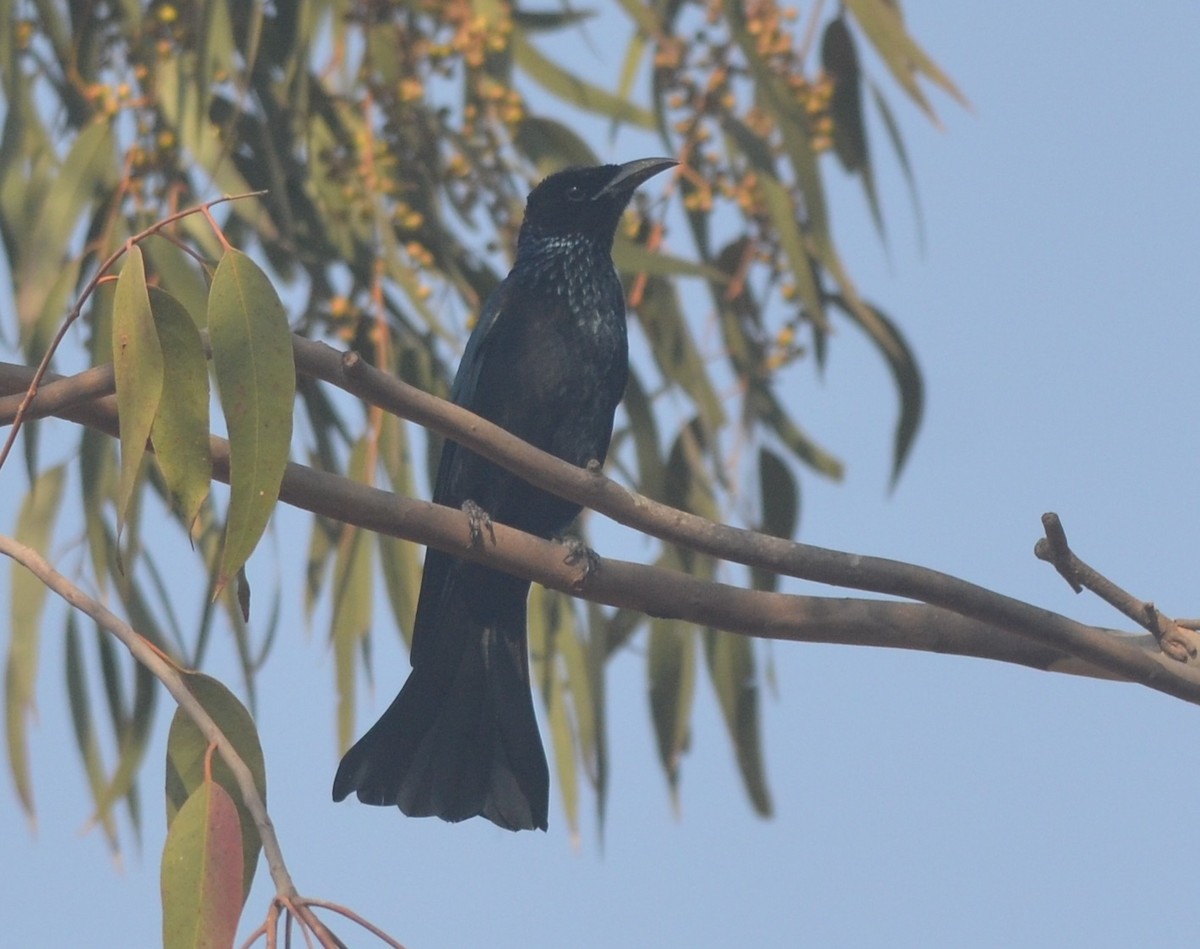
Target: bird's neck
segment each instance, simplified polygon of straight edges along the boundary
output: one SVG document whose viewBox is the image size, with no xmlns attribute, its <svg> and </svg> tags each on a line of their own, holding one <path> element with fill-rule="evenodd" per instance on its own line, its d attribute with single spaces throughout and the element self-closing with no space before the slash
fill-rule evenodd
<svg viewBox="0 0 1200 949">
<path fill-rule="evenodd" d="M 546 233 L 527 224 L 521 228 L 518 238 L 516 264 L 520 264 L 523 258 L 535 258 L 542 262 L 557 260 L 574 262 L 591 257 L 602 259 L 611 259 L 613 234 L 562 234 Z"/>
<path fill-rule="evenodd" d="M 509 279 L 516 279 L 528 291 L 548 299 L 562 299 L 581 316 L 580 329 L 590 329 L 614 319 L 624 319 L 624 295 L 611 256 L 611 239 L 601 240 L 579 236 L 556 236 L 521 241 Z"/>
<path fill-rule="evenodd" d="M 521 274 L 524 280 L 544 286 L 576 285 L 584 275 L 603 283 L 613 271 L 611 252 L 613 240 L 580 235 L 527 235 L 523 230 L 513 266 L 513 274 Z"/>
</svg>

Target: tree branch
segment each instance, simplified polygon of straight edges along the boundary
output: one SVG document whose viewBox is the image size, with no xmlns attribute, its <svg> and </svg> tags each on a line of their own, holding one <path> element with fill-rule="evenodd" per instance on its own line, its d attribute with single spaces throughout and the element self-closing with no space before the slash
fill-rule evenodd
<svg viewBox="0 0 1200 949">
<path fill-rule="evenodd" d="M 300 372 L 336 380 L 351 392 L 370 393 L 370 402 L 450 436 L 544 488 L 595 509 L 642 531 L 727 559 L 823 583 L 906 596 L 932 605 L 803 596 L 747 590 L 660 568 L 604 558 L 590 574 L 569 563 L 563 547 L 496 523 L 494 543 L 472 546 L 468 518 L 460 511 L 396 495 L 290 462 L 279 495 L 286 504 L 357 526 L 429 545 L 586 599 L 762 638 L 905 648 L 993 659 L 1052 671 L 1135 682 L 1200 705 L 1200 668 L 1164 657 L 1150 636 L 1137 637 L 1089 626 L 941 573 L 902 563 L 802 545 L 703 520 L 632 493 L 596 472 L 579 469 L 535 449 L 480 418 L 366 366 L 347 353 L 350 381 L 342 367 L 343 355 L 323 344 L 297 339 L 297 366 Z M 117 434 L 116 399 L 108 397 L 61 411 L 61 417 Z M 28 384 L 29 368 L 0 363 L 0 392 L 20 391 Z M 228 480 L 228 443 L 211 437 L 215 479 Z"/>
<path fill-rule="evenodd" d="M 298 893 L 285 863 L 282 850 L 264 801 L 259 794 L 251 771 L 227 737 L 186 685 L 178 669 L 128 624 L 73 584 L 44 559 L 36 550 L 0 534 L 0 552 L 23 565 L 47 587 L 76 609 L 86 614 L 123 644 L 137 662 L 149 670 L 164 686 L 179 706 L 195 723 L 208 742 L 215 747 L 230 769 L 237 783 L 240 795 L 258 830 L 270 874 L 276 886 L 277 897 L 299 915 L 305 925 L 313 929 L 324 945 L 336 946 L 341 944 L 308 907 L 308 901 Z"/>
<path fill-rule="evenodd" d="M 1083 561 L 1071 550 L 1059 516 L 1051 512 L 1043 515 L 1042 520 L 1046 536 L 1035 543 L 1035 554 L 1038 558 L 1051 563 L 1077 594 L 1086 588 L 1150 632 L 1163 651 L 1179 662 L 1185 662 L 1197 656 L 1196 636 L 1191 634 L 1194 629 L 1165 615 L 1151 602 L 1138 599 Z"/>
</svg>

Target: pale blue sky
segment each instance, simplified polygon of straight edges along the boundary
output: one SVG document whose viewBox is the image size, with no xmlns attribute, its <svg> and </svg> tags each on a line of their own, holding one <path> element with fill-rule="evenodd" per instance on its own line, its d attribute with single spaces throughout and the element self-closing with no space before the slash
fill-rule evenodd
<svg viewBox="0 0 1200 949">
<path fill-rule="evenodd" d="M 335 756 L 330 662 L 321 632 L 306 634 L 293 614 L 264 676 L 259 711 L 274 816 L 294 878 L 305 893 L 350 903 L 413 949 L 437 947 L 880 946 L 1170 946 L 1194 943 L 1200 915 L 1189 895 L 1200 837 L 1188 805 L 1200 789 L 1190 741 L 1197 709 L 1136 686 L 1078 680 L 977 661 L 889 651 L 775 644 L 779 697 L 765 702 L 766 762 L 778 816 L 764 823 L 747 806 L 710 690 L 702 685 L 676 820 L 652 748 L 641 657 L 619 659 L 609 675 L 613 778 L 603 847 L 586 824 L 582 850 L 573 853 L 554 789 L 549 834 L 509 834 L 478 820 L 456 826 L 328 801 Z M 854 189 L 835 196 L 838 237 L 861 290 L 901 322 L 926 371 L 928 412 L 909 467 L 893 495 L 886 494 L 894 399 L 884 367 L 848 327 L 835 340 L 825 381 L 797 378 L 793 392 L 808 427 L 850 463 L 844 486 L 804 481 L 803 540 L 926 564 L 1091 623 L 1122 624 L 1090 596 L 1075 596 L 1032 552 L 1043 510 L 1058 510 L 1080 554 L 1136 593 L 1181 616 L 1198 614 L 1196 537 L 1200 535 L 1194 377 L 1200 350 L 1200 143 L 1194 99 L 1200 88 L 1200 4 L 1178 0 L 1149 5 L 1022 1 L 1002 4 L 907 3 L 905 12 L 915 34 L 973 101 L 972 115 L 935 96 L 947 130 L 935 133 L 907 106 L 899 107 L 923 199 L 928 248 L 918 254 L 902 184 L 886 154 L 878 155 L 893 248 L 888 262 Z M 148 947 L 159 939 L 158 862 L 164 823 L 159 789 L 166 717 L 151 750 L 144 783 L 145 849 L 116 872 L 98 835 L 80 835 L 90 809 L 62 697 L 61 648 L 47 636 L 32 752 L 41 826 L 30 835 L 7 780 L 0 780 L 0 904 L 6 945 Z M 360 724 L 382 709 L 408 668 L 392 636 L 378 639 L 379 696 Z M 245 920 L 259 920 L 270 894 L 262 868 Z M 605 158 L 630 159 L 620 138 Z M 352 947 L 369 943 L 340 926 Z"/>
</svg>

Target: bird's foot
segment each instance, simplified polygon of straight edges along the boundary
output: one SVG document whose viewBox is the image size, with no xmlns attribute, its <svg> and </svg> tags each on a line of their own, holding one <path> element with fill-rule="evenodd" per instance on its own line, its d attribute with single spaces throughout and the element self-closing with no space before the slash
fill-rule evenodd
<svg viewBox="0 0 1200 949">
<path fill-rule="evenodd" d="M 474 501 L 468 499 L 461 505 L 461 509 L 468 517 L 471 547 L 478 547 L 482 545 L 485 530 L 489 536 L 493 545 L 496 541 L 493 522 L 490 514 Z"/>
<path fill-rule="evenodd" d="M 597 553 L 577 537 L 568 535 L 558 539 L 567 548 L 564 563 L 573 566 L 582 564 L 582 569 L 579 576 L 572 585 L 577 591 L 581 591 L 586 585 L 588 580 L 600 567 L 601 559 Z"/>
</svg>

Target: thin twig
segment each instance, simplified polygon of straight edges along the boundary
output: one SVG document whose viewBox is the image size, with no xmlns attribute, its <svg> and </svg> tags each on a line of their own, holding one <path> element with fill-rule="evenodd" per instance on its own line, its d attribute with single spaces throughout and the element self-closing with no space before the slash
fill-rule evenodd
<svg viewBox="0 0 1200 949">
<path fill-rule="evenodd" d="M 305 898 L 304 902 L 308 905 L 323 908 L 339 914 L 370 932 L 393 949 L 406 949 L 401 943 L 354 911 L 343 905 L 315 898 Z"/>
<path fill-rule="evenodd" d="M 10 454 L 29 407 L 52 360 L 67 332 L 81 314 L 83 306 L 106 276 L 107 272 L 126 252 L 128 248 L 150 237 L 181 219 L 197 213 L 202 213 L 212 222 L 211 208 L 222 203 L 264 195 L 264 190 L 235 195 L 227 195 L 174 213 L 159 220 L 130 238 L 119 248 L 110 254 L 91 277 L 47 348 L 24 397 L 13 418 L 12 427 L 0 452 L 0 468 L 2 468 Z"/>
<path fill-rule="evenodd" d="M 1140 600 L 1081 560 L 1070 548 L 1062 523 L 1057 514 L 1050 512 L 1041 517 L 1046 536 L 1035 544 L 1035 555 L 1054 566 L 1077 594 L 1086 588 L 1132 620 L 1148 630 L 1158 642 L 1162 651 L 1178 662 L 1186 663 L 1197 655 L 1196 637 L 1187 635 L 1191 630 L 1162 613 L 1152 602 Z"/>
<path fill-rule="evenodd" d="M 234 776 L 240 795 L 258 830 L 270 874 L 276 886 L 278 897 L 291 906 L 306 926 L 312 928 L 325 945 L 338 948 L 341 944 L 306 905 L 297 892 L 284 860 L 283 853 L 265 804 L 258 792 L 252 773 L 224 733 L 189 689 L 177 667 L 128 624 L 64 577 L 35 550 L 4 535 L 0 535 L 0 552 L 25 566 L 46 586 L 69 604 L 87 615 L 121 642 L 136 660 L 160 681 L 187 715 L 192 719 L 210 744 L 214 745 Z"/>
</svg>

